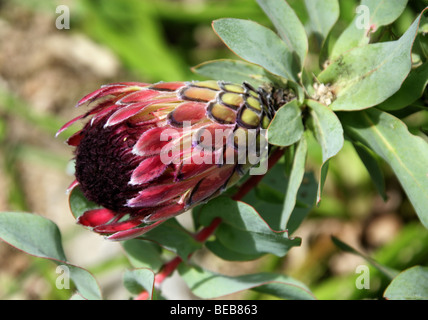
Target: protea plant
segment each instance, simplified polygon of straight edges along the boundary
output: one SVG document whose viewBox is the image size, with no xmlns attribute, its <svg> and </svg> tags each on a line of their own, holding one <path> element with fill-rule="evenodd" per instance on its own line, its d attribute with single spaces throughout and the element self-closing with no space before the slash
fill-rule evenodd
<svg viewBox="0 0 428 320">
<path fill-rule="evenodd" d="M 272 88 L 255 88 L 248 83 L 236 84 L 220 81 L 202 81 L 198 82 L 122 83 L 109 84 L 86 96 L 78 102 L 77 106 L 88 106 L 90 110 L 65 124 L 58 133 L 63 131 L 76 121 L 91 117 L 84 127 L 69 138 L 67 143 L 75 148 L 75 180 L 69 189 L 79 186 L 86 198 L 103 207 L 87 211 L 78 218 L 78 223 L 115 240 L 123 240 L 138 236 L 158 225 L 162 222 L 218 195 L 235 183 L 268 152 L 263 130 L 268 126 L 278 107 L 284 104 L 290 95 Z"/>
</svg>

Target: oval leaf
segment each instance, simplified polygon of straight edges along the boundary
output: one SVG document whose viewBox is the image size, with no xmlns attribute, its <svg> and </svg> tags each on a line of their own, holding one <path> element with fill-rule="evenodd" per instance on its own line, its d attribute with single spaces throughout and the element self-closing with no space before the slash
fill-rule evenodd
<svg viewBox="0 0 428 320">
<path fill-rule="evenodd" d="M 385 160 L 391 167 L 399 180 L 421 221 L 424 226 L 428 229 L 428 211 L 425 209 L 428 202 L 428 169 L 426 161 L 428 158 L 428 143 L 420 137 L 412 135 L 402 121 L 387 113 L 373 108 L 373 109 L 350 113 L 344 113 L 340 115 L 345 131 L 351 138 L 364 144 Z"/>
<path fill-rule="evenodd" d="M 304 131 L 304 127 L 302 122 L 301 111 L 297 103 L 297 100 L 294 99 L 278 109 L 273 119 L 269 125 L 268 130 L 268 142 L 271 144 L 283 147 L 292 145 L 297 142 L 301 138 Z"/>
<path fill-rule="evenodd" d="M 397 110 L 405 107 L 410 105 L 422 96 L 425 89 L 428 83 L 428 62 L 426 62 L 417 68 L 412 70 L 409 75 L 404 82 L 399 90 L 393 95 L 379 105 L 378 108 L 388 111 Z"/>
<path fill-rule="evenodd" d="M 69 270 L 70 276 L 77 288 L 80 295 L 87 299 L 101 299 L 101 293 L 98 284 L 92 275 L 88 271 L 84 269 L 66 262 L 66 257 L 63 250 L 60 231 L 55 223 L 43 217 L 31 213 L 11 212 L 0 212 L 0 238 L 11 245 L 31 255 L 51 260 L 60 265 L 65 265 Z"/>
<path fill-rule="evenodd" d="M 196 240 L 189 232 L 180 225 L 176 219 L 172 218 L 164 222 L 160 225 L 141 236 L 142 239 L 153 241 L 161 246 L 166 249 L 175 253 L 180 256 L 183 260 L 187 260 L 189 254 L 201 248 L 202 244 Z"/>
<path fill-rule="evenodd" d="M 263 67 L 272 73 L 293 81 L 298 82 L 298 74 L 300 70 L 294 61 L 293 55 L 285 43 L 271 30 L 263 26 L 252 21 L 239 19 L 226 18 L 213 21 L 213 26 L 214 30 L 222 40 L 232 51 L 243 59 Z"/>
<path fill-rule="evenodd" d="M 309 18 L 309 25 L 312 33 L 315 34 L 321 45 L 327 37 L 331 29 L 336 22 L 339 17 L 339 9 L 340 11 L 338 0 L 305 0 L 305 4 L 308 12 Z"/>
<path fill-rule="evenodd" d="M 86 211 L 94 209 L 101 208 L 100 206 L 95 203 L 88 200 L 84 195 L 79 186 L 75 186 L 77 187 L 74 187 L 69 196 L 69 204 L 71 212 L 76 219 L 80 216 L 84 214 Z"/>
<path fill-rule="evenodd" d="M 356 47 L 368 44 L 370 40 L 371 33 L 381 27 L 392 23 L 399 17 L 405 8 L 408 0 L 390 0 L 386 1 L 382 0 L 362 0 L 361 5 L 357 9 L 357 13 L 354 19 L 351 23 L 341 35 L 335 44 L 332 52 L 331 59 L 335 59 L 345 52 Z"/>
<path fill-rule="evenodd" d="M 209 241 L 205 243 L 206 248 L 216 255 L 222 259 L 229 261 L 248 261 L 257 259 L 264 255 L 264 253 L 258 253 L 253 255 L 249 255 L 241 252 L 235 251 L 225 246 L 217 239 L 213 241 Z"/>
<path fill-rule="evenodd" d="M 415 266 L 402 272 L 396 277 L 392 281 L 385 291 L 384 294 L 384 298 L 391 300 L 428 300 L 428 267 L 419 266 Z"/>
<path fill-rule="evenodd" d="M 318 80 L 325 84 L 331 84 L 337 99 L 329 106 L 334 110 L 362 110 L 376 105 L 384 101 L 398 91 L 409 73 L 411 69 L 412 60 L 411 55 L 413 43 L 415 39 L 422 14 L 420 15 L 402 37 L 396 41 L 371 44 L 363 47 L 356 48 L 348 52 L 333 62 L 318 76 Z"/>
<path fill-rule="evenodd" d="M 324 105 L 313 100 L 307 100 L 306 103 L 310 110 L 310 116 L 308 122 L 309 127 L 312 131 L 322 150 L 322 161 L 323 163 L 321 167 L 319 187 L 318 190 L 317 203 L 321 202 L 322 189 L 326 178 L 328 167 L 328 160 L 337 154 L 342 149 L 344 142 L 343 128 L 339 120 L 334 112 Z"/>
<path fill-rule="evenodd" d="M 222 223 L 218 227 L 215 232 L 216 238 L 220 241 L 222 245 L 234 251 L 242 252 L 246 255 L 256 255 L 262 253 L 271 253 L 280 256 L 284 256 L 291 247 L 300 245 L 300 238 L 289 238 L 286 231 L 279 232 L 272 230 L 269 226 L 252 207 L 242 202 L 237 202 L 225 197 L 221 197 L 212 200 L 203 207 L 200 212 L 200 223 L 205 226 L 209 225 L 213 219 L 218 217 L 222 219 Z"/>
<path fill-rule="evenodd" d="M 124 285 L 127 290 L 131 293 L 137 295 L 144 291 L 147 291 L 149 296 L 151 300 L 153 299 L 155 275 L 153 271 L 147 268 L 142 268 L 140 269 L 128 270 L 124 273 L 123 280 Z"/>
<path fill-rule="evenodd" d="M 280 1 L 276 0 L 257 0 L 258 3 L 272 22 L 281 38 L 288 47 L 290 52 L 292 52 L 295 60 L 301 71 L 302 69 L 308 49 L 308 42 L 305 29 L 294 11 L 285 0 Z"/>
<path fill-rule="evenodd" d="M 192 68 L 192 71 L 210 79 L 219 80 L 225 80 L 236 83 L 241 83 L 245 81 L 257 87 L 267 83 L 274 83 L 282 86 L 286 80 L 267 72 L 263 67 L 243 61 L 226 59 L 221 60 L 215 60 L 202 63 Z"/>
<path fill-rule="evenodd" d="M 252 206 L 272 228 L 282 230 L 284 229 L 283 221 L 287 221 L 287 218 L 281 218 L 284 211 L 285 194 L 287 187 L 289 178 L 285 173 L 285 165 L 282 163 L 278 163 L 264 176 L 261 182 L 243 198 L 244 202 Z M 314 206 L 317 195 L 317 182 L 312 172 L 307 172 L 304 176 L 297 193 L 296 204 L 290 216 L 286 227 L 290 235 L 297 229 L 301 223 Z"/>
<path fill-rule="evenodd" d="M 271 294 L 283 299 L 308 300 L 312 300 L 316 298 L 304 284 L 288 276 L 265 273 L 251 274 L 233 277 L 222 275 L 197 267 L 191 267 L 181 264 L 179 268 L 179 273 L 194 294 L 204 299 L 211 299 L 220 297 L 245 290 L 251 289 L 259 292 Z"/>
<path fill-rule="evenodd" d="M 387 200 L 387 196 L 385 190 L 385 181 L 383 173 L 379 164 L 372 151 L 362 144 L 357 142 L 353 144 L 357 153 L 367 170 L 377 190 L 382 197 L 385 202 Z"/>
<path fill-rule="evenodd" d="M 287 186 L 285 196 L 280 225 L 285 229 L 288 224 L 289 219 L 295 207 L 299 189 L 303 179 L 305 171 L 306 158 L 307 154 L 307 144 L 305 136 L 300 140 L 297 145 Z"/>
<path fill-rule="evenodd" d="M 132 239 L 125 241 L 121 242 L 121 243 L 130 262 L 135 268 L 141 268 L 146 267 L 156 272 L 160 269 L 163 264 L 163 261 L 161 257 L 162 252 L 161 247 L 156 244 L 151 242 L 138 239 Z"/>
</svg>

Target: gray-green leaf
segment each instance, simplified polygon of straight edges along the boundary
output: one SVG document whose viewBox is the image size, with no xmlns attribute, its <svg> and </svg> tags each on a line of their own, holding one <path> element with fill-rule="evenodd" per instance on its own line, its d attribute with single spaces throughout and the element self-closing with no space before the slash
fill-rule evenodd
<svg viewBox="0 0 428 320">
<path fill-rule="evenodd" d="M 297 142 L 301 138 L 304 131 L 304 127 L 302 122 L 301 111 L 299 107 L 296 98 L 283 106 L 277 111 L 275 115 L 268 128 L 268 139 L 269 143 L 275 145 L 283 147 L 292 145 Z"/>
<path fill-rule="evenodd" d="M 245 203 L 234 201 L 225 197 L 220 197 L 210 201 L 201 209 L 200 216 L 200 223 L 205 226 L 209 225 L 213 219 L 218 217 L 222 219 L 222 223 L 217 228 L 215 232 L 216 238 L 224 246 L 234 251 L 237 251 L 247 255 L 255 256 L 261 253 L 271 253 L 280 256 L 284 256 L 291 247 L 300 245 L 300 238 L 289 238 L 287 231 L 274 231 L 269 226 L 251 206 Z"/>
<path fill-rule="evenodd" d="M 194 294 L 204 299 L 210 299 L 225 296 L 234 293 L 249 289 L 264 293 L 271 294 L 283 299 L 308 300 L 312 300 L 316 298 L 304 284 L 288 276 L 265 273 L 251 274 L 233 277 L 219 274 L 197 267 L 186 266 L 182 264 L 179 268 L 179 273 Z"/>
<path fill-rule="evenodd" d="M 155 274 L 151 269 L 145 268 L 140 268 L 142 269 L 126 270 L 123 277 L 123 282 L 126 289 L 131 293 L 137 295 L 144 291 L 148 292 L 150 299 L 153 299 L 154 287 Z"/>
<path fill-rule="evenodd" d="M 298 82 L 299 67 L 294 61 L 293 54 L 283 40 L 273 31 L 253 21 L 230 18 L 215 20 L 213 23 L 214 30 L 222 40 L 232 51 L 243 59 L 255 64 L 262 66 L 272 73 L 293 81 Z"/>
<path fill-rule="evenodd" d="M 61 234 L 56 224 L 48 219 L 35 214 L 18 212 L 0 212 L 0 238 L 11 245 L 31 255 L 51 260 L 55 262 L 59 265 L 64 265 L 68 268 L 70 276 L 77 288 L 80 295 L 87 299 L 101 299 L 102 297 L 99 287 L 94 277 L 87 270 L 69 263 L 66 258 L 62 245 Z"/>
<path fill-rule="evenodd" d="M 297 144 L 292 166 L 285 194 L 285 198 L 282 212 L 280 226 L 285 229 L 288 224 L 289 219 L 295 207 L 299 188 L 302 182 L 304 176 L 307 152 L 307 145 L 306 138 L 303 136 Z"/>
<path fill-rule="evenodd" d="M 259 5 L 270 19 L 274 25 L 279 35 L 288 47 L 289 51 L 293 53 L 296 63 L 300 66 L 298 70 L 302 69 L 308 49 L 308 42 L 305 30 L 297 15 L 285 0 L 257 0 Z"/>
<path fill-rule="evenodd" d="M 200 64 L 192 68 L 194 72 L 210 79 L 219 80 L 225 80 L 236 83 L 240 83 L 245 81 L 257 87 L 267 83 L 273 83 L 279 85 L 284 85 L 285 80 L 280 80 L 283 78 L 273 75 L 258 65 L 252 64 L 245 61 L 225 59 L 218 60 L 208 61 Z"/>
<path fill-rule="evenodd" d="M 398 91 L 411 70 L 412 60 L 411 56 L 413 43 L 415 39 L 422 13 L 414 22 L 404 35 L 397 41 L 370 44 L 362 47 L 358 47 L 346 53 L 332 63 L 318 76 L 318 80 L 325 84 L 331 84 L 333 91 L 336 95 L 336 99 L 330 106 L 334 111 L 342 110 L 346 111 L 355 110 L 360 110 L 372 107 L 384 101 Z"/>
<path fill-rule="evenodd" d="M 321 169 L 319 186 L 318 190 L 317 203 L 321 201 L 322 190 L 325 180 L 328 168 L 328 160 L 337 154 L 342 149 L 344 142 L 343 128 L 335 113 L 326 106 L 313 100 L 307 100 L 306 103 L 310 110 L 310 116 L 308 120 L 308 124 L 321 148 L 322 152 L 322 161 L 323 163 Z"/>
<path fill-rule="evenodd" d="M 305 4 L 308 12 L 309 18 L 309 25 L 312 33 L 316 35 L 320 43 L 321 44 L 327 37 L 331 29 L 336 22 L 339 17 L 339 12 L 340 10 L 338 0 L 305 0 Z"/>
<path fill-rule="evenodd" d="M 404 82 L 399 90 L 393 95 L 378 106 L 382 110 L 390 111 L 400 109 L 410 105 L 416 101 L 417 99 L 421 97 L 428 83 L 428 62 L 426 62 L 417 68 L 412 70 L 409 75 Z"/>
<path fill-rule="evenodd" d="M 374 31 L 380 27 L 390 24 L 398 18 L 406 7 L 408 0 L 362 0 L 360 5 L 357 9 L 357 13 L 354 19 L 351 23 L 338 39 L 334 47 L 330 58 L 333 60 L 337 58 L 342 54 L 351 49 L 356 47 L 365 45 L 369 43 L 371 34 L 370 31 L 371 28 L 376 29 Z"/>
<path fill-rule="evenodd" d="M 387 288 L 384 293 L 384 298 L 391 300 L 428 300 L 428 267 L 419 266 L 415 266 L 404 271 L 394 278 Z"/>
<path fill-rule="evenodd" d="M 428 212 L 426 208 L 428 201 L 428 168 L 427 164 L 428 154 L 428 143 L 423 139 L 410 133 L 404 123 L 400 120 L 385 112 L 373 108 L 364 111 L 348 113 L 341 113 L 340 115 L 346 134 L 355 140 L 363 143 L 381 157 L 389 164 L 399 180 L 421 221 L 424 226 L 428 228 Z"/>
</svg>

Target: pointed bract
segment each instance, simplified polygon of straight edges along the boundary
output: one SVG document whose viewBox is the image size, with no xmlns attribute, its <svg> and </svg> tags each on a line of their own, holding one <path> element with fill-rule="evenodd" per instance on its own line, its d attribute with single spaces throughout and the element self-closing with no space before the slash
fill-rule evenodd
<svg viewBox="0 0 428 320">
<path fill-rule="evenodd" d="M 89 210 L 77 219 L 78 223 L 113 240 L 124 240 L 142 235 L 164 221 L 220 194 L 238 180 L 250 166 L 239 163 L 243 158 L 238 149 L 242 145 L 236 143 L 235 132 L 248 137 L 247 131 L 254 128 L 257 136 L 263 124 L 269 123 L 277 106 L 273 103 L 272 92 L 265 89 L 256 89 L 245 83 L 241 85 L 218 81 L 197 82 L 163 82 L 152 84 L 129 82 L 106 85 L 81 99 L 76 106 L 87 106 L 90 110 L 68 122 L 59 130 L 58 134 L 78 121 L 91 116 L 83 128 L 71 136 L 66 142 L 75 148 L 76 162 L 76 180 L 69 188 L 80 187 L 86 198 L 104 208 Z"/>
</svg>

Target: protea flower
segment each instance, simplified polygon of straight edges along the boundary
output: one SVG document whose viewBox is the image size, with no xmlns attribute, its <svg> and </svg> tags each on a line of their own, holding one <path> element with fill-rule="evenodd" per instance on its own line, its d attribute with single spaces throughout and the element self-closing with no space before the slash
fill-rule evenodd
<svg viewBox="0 0 428 320">
<path fill-rule="evenodd" d="M 253 164 L 245 163 L 239 149 L 242 142 L 241 135 L 248 138 L 250 130 L 259 142 L 261 129 L 266 128 L 273 116 L 277 107 L 282 104 L 280 91 L 269 89 L 255 89 L 247 83 L 240 85 L 219 81 L 173 82 L 152 84 L 140 83 L 118 83 L 106 85 L 80 100 L 76 106 L 88 105 L 91 110 L 63 125 L 58 134 L 80 119 L 91 117 L 84 127 L 67 140 L 68 144 L 75 147 L 75 180 L 69 189 L 79 185 L 86 198 L 100 205 L 102 209 L 89 210 L 78 218 L 78 223 L 106 236 L 110 239 L 123 240 L 138 236 L 158 225 L 162 222 L 218 195 L 239 180 Z M 258 143 L 257 153 L 261 151 Z"/>
</svg>

